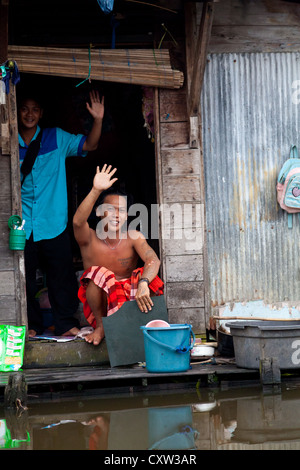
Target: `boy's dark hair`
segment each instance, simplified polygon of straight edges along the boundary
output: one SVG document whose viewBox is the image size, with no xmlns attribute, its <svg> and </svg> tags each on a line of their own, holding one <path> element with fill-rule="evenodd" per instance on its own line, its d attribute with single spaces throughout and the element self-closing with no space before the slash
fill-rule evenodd
<svg viewBox="0 0 300 470">
<path fill-rule="evenodd" d="M 127 204 L 127 211 L 128 213 L 130 207 L 133 203 L 133 197 L 131 194 L 126 192 L 126 191 L 119 187 L 112 187 L 102 192 L 98 199 L 96 204 L 96 208 L 102 204 L 103 204 L 106 197 L 110 195 L 114 195 L 121 196 L 125 198 L 126 198 Z"/>
<path fill-rule="evenodd" d="M 44 107 L 43 102 L 43 100 L 40 95 L 38 91 L 27 89 L 29 90 L 22 90 L 21 92 L 17 93 L 17 104 L 19 109 L 26 100 L 33 100 L 39 105 L 41 109 Z"/>
</svg>

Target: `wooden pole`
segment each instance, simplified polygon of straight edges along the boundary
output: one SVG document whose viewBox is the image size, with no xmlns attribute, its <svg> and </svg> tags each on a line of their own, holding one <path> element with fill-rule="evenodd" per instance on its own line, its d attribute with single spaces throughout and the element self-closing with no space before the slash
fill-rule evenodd
<svg viewBox="0 0 300 470">
<path fill-rule="evenodd" d="M 17 214 L 22 216 L 21 191 L 19 153 L 18 130 L 16 93 L 16 87 L 10 82 L 10 92 L 8 96 L 9 121 L 10 133 L 10 149 L 11 171 L 12 204 L 12 214 Z M 15 280 L 16 310 L 16 317 L 17 325 L 24 325 L 28 329 L 27 318 L 26 287 L 25 276 L 25 263 L 23 251 L 14 251 L 14 258 Z"/>
<path fill-rule="evenodd" d="M 205 1 L 203 7 L 201 21 L 195 50 L 193 67 L 190 86 L 190 90 L 188 100 L 188 108 L 190 116 L 196 116 L 198 115 L 200 99 L 205 69 L 208 46 L 210 38 L 213 18 L 213 12 L 214 6 L 213 2 Z"/>
</svg>

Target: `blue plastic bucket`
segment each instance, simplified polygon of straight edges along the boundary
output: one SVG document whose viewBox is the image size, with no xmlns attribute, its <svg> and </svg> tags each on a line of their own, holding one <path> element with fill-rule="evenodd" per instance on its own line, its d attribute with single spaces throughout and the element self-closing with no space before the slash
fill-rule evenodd
<svg viewBox="0 0 300 470">
<path fill-rule="evenodd" d="M 171 324 L 170 327 L 151 327 L 141 326 L 144 336 L 144 342 L 146 367 L 149 372 L 180 372 L 188 370 L 190 367 L 190 350 L 194 347 L 195 337 L 191 325 L 185 324 Z"/>
</svg>

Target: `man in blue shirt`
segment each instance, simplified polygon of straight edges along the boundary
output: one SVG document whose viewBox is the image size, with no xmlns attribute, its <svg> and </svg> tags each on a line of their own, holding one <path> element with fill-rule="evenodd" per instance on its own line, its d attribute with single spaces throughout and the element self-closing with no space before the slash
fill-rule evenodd
<svg viewBox="0 0 300 470">
<path fill-rule="evenodd" d="M 68 209 L 66 171 L 65 161 L 68 156 L 86 156 L 87 152 L 97 148 L 101 134 L 104 111 L 104 97 L 100 101 L 98 92 L 92 91 L 90 95 L 90 103 L 85 104 L 93 119 L 93 126 L 88 136 L 71 134 L 59 128 L 49 128 L 43 129 L 39 152 L 31 171 L 25 178 L 21 189 L 22 205 L 22 215 L 25 222 L 26 238 L 25 259 L 27 305 L 29 336 L 34 336 L 43 332 L 43 321 L 38 302 L 35 296 L 37 292 L 36 279 L 36 271 L 41 259 L 46 272 L 49 299 L 51 306 L 56 335 L 77 335 L 80 326 L 74 316 L 78 306 L 77 292 L 78 288 L 73 266 L 71 246 L 68 233 L 66 229 L 68 220 Z M 39 122 L 43 114 L 43 110 L 38 100 L 31 97 L 21 99 L 19 106 L 19 145 L 20 163 L 24 160 L 30 142 L 36 139 L 40 131 Z"/>
</svg>

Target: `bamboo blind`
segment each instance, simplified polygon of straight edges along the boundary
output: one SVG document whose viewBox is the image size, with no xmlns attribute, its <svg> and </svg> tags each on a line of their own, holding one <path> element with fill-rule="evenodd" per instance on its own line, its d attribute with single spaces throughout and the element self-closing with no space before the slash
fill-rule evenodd
<svg viewBox="0 0 300 470">
<path fill-rule="evenodd" d="M 17 46 L 9 45 L 8 50 L 8 56 L 17 63 L 20 72 L 69 77 L 84 79 L 88 78 L 97 80 L 167 88 L 180 88 L 183 84 L 184 76 L 181 71 L 172 69 L 168 49 L 81 49 L 46 47 Z"/>
</svg>

